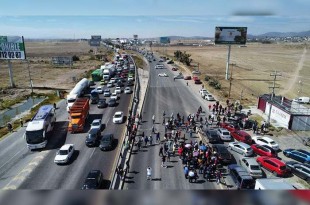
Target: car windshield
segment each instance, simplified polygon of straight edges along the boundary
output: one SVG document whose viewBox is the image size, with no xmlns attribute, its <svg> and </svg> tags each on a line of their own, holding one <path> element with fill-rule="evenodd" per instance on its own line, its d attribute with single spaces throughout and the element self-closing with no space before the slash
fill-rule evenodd
<svg viewBox="0 0 310 205">
<path fill-rule="evenodd" d="M 223 132 L 223 135 L 230 135 L 229 132 Z"/>
<path fill-rule="evenodd" d="M 45 139 L 43 137 L 43 128 L 42 130 L 32 131 L 26 131 L 25 136 L 26 134 L 26 142 L 29 144 L 35 144 L 43 142 Z"/>
<path fill-rule="evenodd" d="M 250 168 L 251 166 L 251 170 L 260 170 L 260 167 L 257 165 L 251 165 Z"/>
<path fill-rule="evenodd" d="M 123 115 L 119 114 L 115 114 L 114 118 L 115 116 L 115 118 L 119 118 Z"/>
<path fill-rule="evenodd" d="M 102 142 L 109 142 L 110 140 L 110 138 L 108 137 L 103 137 L 102 140 Z"/>
<path fill-rule="evenodd" d="M 254 188 L 255 184 L 255 180 L 251 179 L 245 179 L 243 180 L 242 181 L 241 188 L 247 189 L 251 189 Z"/>
<path fill-rule="evenodd" d="M 59 150 L 59 153 L 57 154 L 62 155 L 67 155 L 68 154 L 68 150 Z"/>
<path fill-rule="evenodd" d="M 270 142 L 271 145 L 275 145 L 276 143 L 273 141 Z"/>
<path fill-rule="evenodd" d="M 250 148 L 245 149 L 249 152 L 250 150 L 251 152 L 251 148 Z"/>
<path fill-rule="evenodd" d="M 98 122 L 94 122 L 93 121 L 92 126 L 99 126 L 101 124 Z"/>
</svg>

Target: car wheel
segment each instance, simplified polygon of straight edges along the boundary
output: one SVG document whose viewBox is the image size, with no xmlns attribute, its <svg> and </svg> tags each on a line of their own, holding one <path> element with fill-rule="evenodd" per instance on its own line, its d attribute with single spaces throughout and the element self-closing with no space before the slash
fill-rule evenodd
<svg viewBox="0 0 310 205">
<path fill-rule="evenodd" d="M 275 176 L 279 175 L 274 171 L 271 173 Z"/>
</svg>

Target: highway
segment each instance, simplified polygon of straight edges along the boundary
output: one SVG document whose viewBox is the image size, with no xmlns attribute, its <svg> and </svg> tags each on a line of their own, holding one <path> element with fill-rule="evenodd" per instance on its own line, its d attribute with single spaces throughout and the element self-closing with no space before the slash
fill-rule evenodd
<svg viewBox="0 0 310 205">
<path fill-rule="evenodd" d="M 30 189 L 34 190 L 43 189 L 80 189 L 88 172 L 93 169 L 98 169 L 102 171 L 105 179 L 103 188 L 109 188 L 112 169 L 120 143 L 111 151 L 103 152 L 98 147 L 90 148 L 85 145 L 85 138 L 90 127 L 89 125 L 93 119 L 101 118 L 103 124 L 106 124 L 106 128 L 101 133 L 113 133 L 118 142 L 122 141 L 125 128 L 125 123 L 121 124 L 113 124 L 112 117 L 116 111 L 123 111 L 127 116 L 130 99 L 130 95 L 122 93 L 117 107 L 109 107 L 101 109 L 97 108 L 96 104 L 91 104 L 90 113 L 88 121 L 88 125 L 84 128 L 84 133 L 76 133 L 72 134 L 67 132 L 68 120 L 68 114 L 66 110 L 66 104 L 64 99 L 57 104 L 56 117 L 57 121 L 53 131 L 49 137 L 49 143 L 45 149 L 36 151 L 29 151 L 22 136 L 26 127 L 20 129 L 0 142 L 0 185 L 1 189 Z M 62 145 L 68 143 L 73 143 L 76 150 L 71 162 L 67 165 L 55 165 L 54 158 L 57 151 Z M 103 98 L 102 93 L 99 98 Z"/>
<path fill-rule="evenodd" d="M 173 81 L 173 76 L 177 74 L 177 72 L 170 71 L 169 69 L 156 69 L 154 68 L 157 62 L 154 61 L 150 63 L 149 78 L 149 87 L 145 97 L 146 97 L 142 115 L 143 116 L 142 125 L 139 127 L 138 134 L 144 132 L 147 137 L 151 134 L 152 122 L 151 117 L 155 114 L 155 129 L 161 133 L 161 140 L 163 140 L 164 130 L 164 126 L 162 126 L 163 117 L 162 116 L 164 110 L 168 117 L 173 113 L 175 117 L 177 113 L 186 117 L 189 113 L 195 113 L 200 105 L 202 106 L 203 110 L 207 110 L 207 105 L 198 95 L 192 94 L 193 90 L 186 86 L 186 81 L 181 79 Z M 178 159 L 178 157 L 171 157 L 171 162 L 167 162 L 168 168 L 161 167 L 161 157 L 158 156 L 160 145 L 157 145 L 144 148 L 140 151 L 136 152 L 136 146 L 131 158 L 130 171 L 125 180 L 124 189 L 156 190 L 165 189 L 218 189 L 219 187 L 216 183 L 208 182 L 200 176 L 197 183 L 190 183 L 185 178 L 183 172 L 183 165 Z M 149 165 L 152 169 L 152 176 L 153 180 L 150 181 L 146 180 L 146 170 Z M 158 74 L 163 72 L 167 73 L 170 77 L 158 77 Z M 193 140 L 200 140 L 195 134 Z M 187 133 L 187 140 L 189 137 Z M 183 136 L 184 132 L 181 135 Z"/>
</svg>

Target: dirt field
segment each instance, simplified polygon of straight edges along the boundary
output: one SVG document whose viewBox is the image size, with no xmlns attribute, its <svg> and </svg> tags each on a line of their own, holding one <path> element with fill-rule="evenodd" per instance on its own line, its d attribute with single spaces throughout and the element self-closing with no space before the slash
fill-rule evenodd
<svg viewBox="0 0 310 205">
<path fill-rule="evenodd" d="M 277 78 L 276 85 L 281 87 L 275 90 L 276 94 L 285 96 L 289 98 L 294 98 L 298 96 L 298 90 L 300 90 L 300 96 L 310 96 L 310 84 L 308 79 L 310 78 L 310 61 L 309 44 L 256 44 L 252 43 L 244 47 L 232 46 L 231 51 L 230 63 L 237 64 L 232 68 L 233 76 L 231 95 L 232 99 L 239 99 L 242 91 L 243 99 L 246 103 L 256 102 L 256 97 L 262 94 L 271 92 L 270 88 L 273 78 L 269 74 L 276 70 L 280 72 L 282 76 Z M 220 93 L 222 98 L 228 95 L 229 81 L 225 81 L 225 75 L 227 55 L 227 46 L 206 46 L 202 47 L 174 46 L 163 48 L 158 47 L 153 48 L 154 51 L 172 56 L 175 50 L 185 51 L 190 54 L 195 66 L 199 61 L 200 67 L 200 71 L 202 72 L 201 79 L 204 79 L 205 74 L 212 76 L 220 80 L 222 87 Z"/>
<path fill-rule="evenodd" d="M 58 42 L 25 42 L 27 58 L 30 63 L 30 69 L 33 86 L 38 87 L 47 87 L 71 90 L 74 85 L 73 77 L 79 78 L 88 71 L 102 64 L 102 61 L 97 60 L 93 60 L 93 53 L 89 53 L 90 49 L 95 49 L 90 47 L 87 42 Z M 24 61 L 12 61 L 14 81 L 18 89 L 5 89 L 10 85 L 7 61 L 2 60 L 0 63 L 0 98 L 4 100 L 10 98 L 15 98 L 21 95 L 30 94 L 29 84 L 30 85 L 27 63 Z M 75 61 L 71 69 L 69 66 L 63 67 L 56 67 L 51 64 L 51 57 L 56 56 L 72 56 L 77 55 L 80 59 L 80 61 Z M 101 54 L 105 54 L 107 53 L 105 48 L 100 48 L 97 53 Z"/>
</svg>

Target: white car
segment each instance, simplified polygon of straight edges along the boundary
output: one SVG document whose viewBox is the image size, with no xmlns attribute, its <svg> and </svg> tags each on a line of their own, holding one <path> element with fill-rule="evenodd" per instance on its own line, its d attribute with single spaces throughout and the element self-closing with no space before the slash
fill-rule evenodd
<svg viewBox="0 0 310 205">
<path fill-rule="evenodd" d="M 105 97 L 109 97 L 111 94 L 110 89 L 105 89 L 103 95 Z"/>
<path fill-rule="evenodd" d="M 107 85 L 108 88 L 110 88 L 114 86 L 115 85 L 111 82 L 110 81 Z"/>
<path fill-rule="evenodd" d="M 199 91 L 202 97 L 203 97 L 207 94 L 209 94 L 209 93 L 206 89 L 202 89 Z"/>
<path fill-rule="evenodd" d="M 103 88 L 100 86 L 96 88 L 97 92 L 101 94 L 103 93 Z"/>
<path fill-rule="evenodd" d="M 111 83 L 115 83 L 116 81 L 116 79 L 115 78 L 111 78 L 110 81 Z"/>
<path fill-rule="evenodd" d="M 253 149 L 250 147 L 251 146 L 242 142 L 230 142 L 228 145 L 228 147 L 229 149 L 234 151 L 238 153 L 243 155 L 244 156 L 252 156 L 253 154 Z"/>
<path fill-rule="evenodd" d="M 158 76 L 161 77 L 167 77 L 169 76 L 165 73 L 159 73 Z"/>
<path fill-rule="evenodd" d="M 198 70 L 194 70 L 193 72 L 192 70 L 192 74 L 200 74 L 202 73 Z"/>
<path fill-rule="evenodd" d="M 130 87 L 126 87 L 124 90 L 124 93 L 127 94 L 131 94 L 132 92 L 131 88 Z"/>
<path fill-rule="evenodd" d="M 240 159 L 239 158 L 239 162 L 240 166 L 244 167 L 250 175 L 251 176 L 254 178 L 261 178 L 263 177 L 263 173 L 260 166 L 257 162 L 255 158 L 251 157 L 244 157 Z"/>
<path fill-rule="evenodd" d="M 207 100 L 210 101 L 214 101 L 215 99 L 211 94 L 207 94 L 203 97 Z"/>
<path fill-rule="evenodd" d="M 266 145 L 272 148 L 277 151 L 278 149 L 279 151 L 279 146 L 275 141 L 268 137 L 258 136 L 253 136 L 252 138 L 255 143 L 261 145 Z"/>
<path fill-rule="evenodd" d="M 91 122 L 91 126 L 90 131 L 92 129 L 96 129 L 96 128 L 101 130 L 102 126 L 101 121 L 101 119 L 94 119 L 92 123 Z"/>
<path fill-rule="evenodd" d="M 221 140 L 226 141 L 231 141 L 231 137 L 230 133 L 227 129 L 219 128 L 217 131 L 218 135 L 220 136 Z"/>
<path fill-rule="evenodd" d="M 115 92 L 113 92 L 110 97 L 110 99 L 113 99 L 118 100 L 119 99 L 119 95 Z"/>
<path fill-rule="evenodd" d="M 121 91 L 121 87 L 117 86 L 119 87 L 116 87 L 114 92 L 117 94 L 121 94 L 122 90 Z"/>
<path fill-rule="evenodd" d="M 122 111 L 118 111 L 117 113 L 116 111 L 113 117 L 113 123 L 123 123 L 124 119 L 124 115 Z"/>
<path fill-rule="evenodd" d="M 68 163 L 74 152 L 74 145 L 72 144 L 66 144 L 64 145 L 58 150 L 54 159 L 54 163 L 59 164 L 64 164 Z"/>
<path fill-rule="evenodd" d="M 134 78 L 132 77 L 128 77 L 127 81 L 134 81 Z"/>
</svg>

